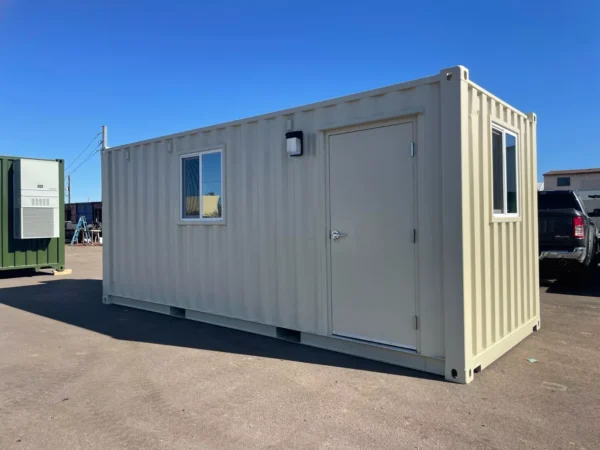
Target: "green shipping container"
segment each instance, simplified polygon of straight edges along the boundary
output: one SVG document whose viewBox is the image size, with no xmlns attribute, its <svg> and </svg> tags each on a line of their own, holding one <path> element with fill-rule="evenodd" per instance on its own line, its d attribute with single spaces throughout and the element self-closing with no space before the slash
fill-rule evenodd
<svg viewBox="0 0 600 450">
<path fill-rule="evenodd" d="M 53 160 L 58 162 L 59 178 L 59 224 L 60 236 L 55 238 L 15 239 L 14 220 L 15 211 L 14 204 L 14 193 L 13 182 L 15 161 L 27 158 L 0 156 L 0 271 L 6 270 L 31 268 L 37 270 L 45 268 L 53 268 L 60 271 L 64 269 L 65 262 L 64 191 L 64 160 Z"/>
</svg>

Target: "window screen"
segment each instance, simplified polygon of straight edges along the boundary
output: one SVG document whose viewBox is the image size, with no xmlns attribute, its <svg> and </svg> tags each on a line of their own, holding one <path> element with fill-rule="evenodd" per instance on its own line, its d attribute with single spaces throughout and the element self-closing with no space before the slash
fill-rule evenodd
<svg viewBox="0 0 600 450">
<path fill-rule="evenodd" d="M 507 193 L 507 213 L 512 214 L 517 214 L 517 165 L 516 142 L 516 137 L 511 134 L 505 134 L 506 165 Z"/>
<path fill-rule="evenodd" d="M 204 221 L 211 221 L 223 219 L 223 173 L 222 150 L 215 150 L 182 157 L 181 162 L 182 202 L 181 219 L 198 219 Z"/>
<path fill-rule="evenodd" d="M 501 214 L 504 210 L 504 179 L 503 136 L 501 131 L 493 129 L 492 134 L 492 148 L 493 156 L 492 154 L 493 170 L 493 208 L 495 213 Z"/>
<path fill-rule="evenodd" d="M 182 159 L 182 187 L 183 191 L 182 218 L 200 218 L 200 207 L 199 200 L 200 196 L 199 175 L 199 157 L 197 156 Z"/>
<path fill-rule="evenodd" d="M 492 126 L 492 165 L 493 187 L 493 209 L 494 215 L 514 215 L 518 214 L 519 188 L 518 156 L 517 139 L 516 135 L 498 126 Z"/>
<path fill-rule="evenodd" d="M 202 154 L 202 218 L 222 218 L 222 169 L 221 152 L 210 152 L 212 153 Z"/>
</svg>

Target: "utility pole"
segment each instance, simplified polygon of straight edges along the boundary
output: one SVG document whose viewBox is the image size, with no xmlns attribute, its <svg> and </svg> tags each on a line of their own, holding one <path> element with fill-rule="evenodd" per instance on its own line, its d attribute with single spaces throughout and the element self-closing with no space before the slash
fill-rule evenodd
<svg viewBox="0 0 600 450">
<path fill-rule="evenodd" d="M 102 151 L 105 151 L 108 147 L 108 143 L 107 126 L 103 125 L 102 128 Z"/>
<path fill-rule="evenodd" d="M 67 192 L 68 196 L 68 204 L 72 203 L 71 202 L 71 188 L 70 177 L 70 173 L 68 176 Z"/>
</svg>

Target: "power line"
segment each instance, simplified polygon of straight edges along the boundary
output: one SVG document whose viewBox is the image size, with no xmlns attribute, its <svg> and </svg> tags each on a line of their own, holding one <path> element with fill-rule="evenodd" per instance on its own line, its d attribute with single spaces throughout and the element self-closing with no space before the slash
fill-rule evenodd
<svg viewBox="0 0 600 450">
<path fill-rule="evenodd" d="M 80 167 L 86 162 L 90 159 L 97 153 L 100 151 L 101 147 L 101 145 L 99 145 L 92 154 L 91 154 L 84 160 L 74 169 L 69 173 L 71 175 Z"/>
<path fill-rule="evenodd" d="M 98 134 L 94 136 L 94 137 L 90 142 L 78 156 L 69 164 L 65 170 L 66 170 L 74 164 L 88 149 L 95 140 L 97 137 L 101 135 L 101 132 L 98 133 Z"/>
</svg>

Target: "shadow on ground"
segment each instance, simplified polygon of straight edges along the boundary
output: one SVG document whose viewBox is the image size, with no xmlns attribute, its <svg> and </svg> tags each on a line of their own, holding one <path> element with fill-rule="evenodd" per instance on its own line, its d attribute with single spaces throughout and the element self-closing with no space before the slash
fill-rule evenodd
<svg viewBox="0 0 600 450">
<path fill-rule="evenodd" d="M 6 270 L 0 271 L 0 280 L 5 279 L 10 279 L 29 278 L 41 276 L 48 276 L 50 272 L 43 272 L 45 271 L 37 272 L 32 269 L 17 269 L 13 270 Z"/>
<path fill-rule="evenodd" d="M 600 285 L 599 280 L 588 281 L 590 280 L 582 281 L 562 279 L 552 280 L 545 279 L 540 281 L 540 285 L 543 287 L 548 287 L 547 292 L 553 294 L 574 295 L 583 296 L 600 297 Z"/>
<path fill-rule="evenodd" d="M 102 305 L 102 280 L 60 279 L 27 286 L 4 288 L 0 290 L 0 303 L 25 311 L 109 336 L 115 339 L 150 343 L 248 355 L 392 374 L 425 379 L 444 380 L 438 376 L 351 356 L 287 342 L 277 339 L 155 313 L 114 305 Z"/>
<path fill-rule="evenodd" d="M 540 273 L 540 287 L 547 287 L 547 292 L 553 294 L 573 295 L 584 296 L 600 297 L 600 268 L 597 268 L 592 271 L 582 274 L 573 273 L 551 274 Z"/>
</svg>

